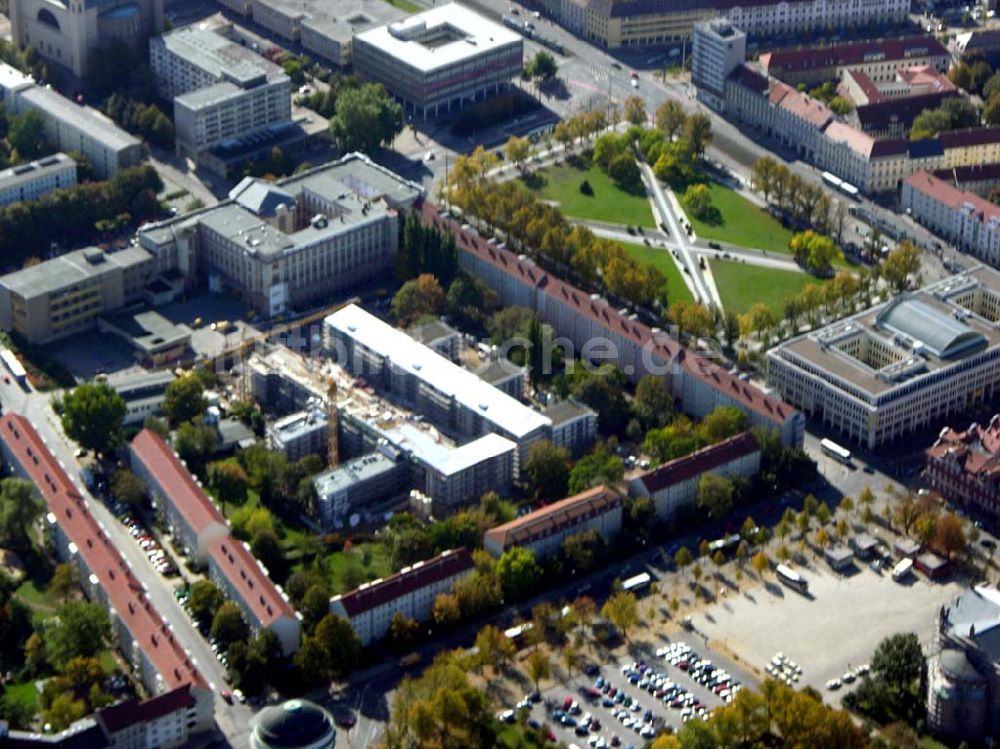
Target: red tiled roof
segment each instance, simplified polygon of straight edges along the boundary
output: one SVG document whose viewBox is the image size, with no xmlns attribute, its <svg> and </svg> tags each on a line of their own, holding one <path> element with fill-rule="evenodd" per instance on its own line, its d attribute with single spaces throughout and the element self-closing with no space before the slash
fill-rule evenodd
<svg viewBox="0 0 1000 749">
<path fill-rule="evenodd" d="M 741 64 L 730 73 L 729 78 L 739 85 L 762 94 L 768 91 L 768 79 L 752 68 L 745 64 Z"/>
<path fill-rule="evenodd" d="M 827 47 L 820 47 L 771 52 L 765 60 L 761 55 L 761 61 L 769 75 L 782 79 L 783 74 L 822 68 L 860 65 L 872 59 L 871 55 L 882 55 L 879 61 L 904 60 L 917 56 L 949 56 L 948 50 L 934 37 L 904 37 L 900 38 L 857 42 Z"/>
<path fill-rule="evenodd" d="M 820 101 L 812 98 L 807 93 L 794 91 L 782 97 L 778 106 L 782 109 L 798 119 L 802 120 L 820 129 L 835 117 L 831 109 Z"/>
<path fill-rule="evenodd" d="M 0 436 L 24 471 L 34 483 L 64 534 L 76 547 L 86 566 L 96 578 L 108 601 L 162 679 L 165 686 L 170 690 L 193 684 L 206 687 L 203 678 L 145 594 L 144 588 L 91 513 L 84 498 L 52 455 L 35 429 L 25 417 L 9 413 L 0 417 Z"/>
<path fill-rule="evenodd" d="M 845 77 L 852 79 L 865 95 L 867 99 L 867 103 L 873 103 L 882 100 L 883 96 L 875 84 L 866 73 L 860 70 L 852 70 L 845 71 Z"/>
<path fill-rule="evenodd" d="M 940 91 L 905 97 L 880 100 L 856 107 L 855 115 L 863 130 L 867 132 L 884 130 L 892 126 L 906 127 L 925 110 L 937 108 L 943 100 L 957 95 L 955 91 Z"/>
<path fill-rule="evenodd" d="M 965 129 L 941 132 L 937 137 L 944 149 L 958 148 L 1000 143 L 1000 128 L 980 127 L 974 127 Z"/>
<path fill-rule="evenodd" d="M 474 255 L 488 262 L 506 274 L 517 277 L 540 293 L 594 321 L 610 332 L 620 334 L 640 348 L 646 345 L 652 356 L 657 356 L 663 361 L 684 361 L 688 371 L 720 390 L 734 403 L 772 420 L 778 428 L 796 411 L 788 404 L 765 393 L 754 385 L 743 383 L 737 388 L 731 381 L 737 379 L 716 364 L 682 348 L 679 343 L 663 334 L 655 333 L 649 326 L 621 315 L 604 300 L 575 287 L 542 270 L 533 264 L 522 260 L 508 250 L 491 245 L 481 237 L 462 229 L 458 222 L 446 215 L 442 215 L 439 208 L 430 201 L 424 201 L 421 209 L 424 222 L 454 234 L 459 251 Z"/>
<path fill-rule="evenodd" d="M 1000 163 L 987 163 L 961 166 L 933 171 L 933 175 L 939 179 L 950 181 L 959 185 L 974 182 L 1000 182 Z"/>
<path fill-rule="evenodd" d="M 719 468 L 728 463 L 759 450 L 759 445 L 752 432 L 748 431 L 704 448 L 689 455 L 668 462 L 643 474 L 639 479 L 651 494 L 673 485 Z"/>
<path fill-rule="evenodd" d="M 488 530 L 485 534 L 485 538 L 495 540 L 502 549 L 520 545 L 528 545 L 534 541 L 579 524 L 590 518 L 610 512 L 621 504 L 622 498 L 617 492 L 607 486 L 601 485 L 546 506 L 511 521 Z"/>
<path fill-rule="evenodd" d="M 951 428 L 944 429 L 933 446 L 926 451 L 926 456 L 932 460 L 942 460 L 950 457 L 956 460 L 965 472 L 971 476 L 988 480 L 1000 485 L 1000 415 L 994 415 L 986 428 L 974 423 L 967 431 L 959 432 Z"/>
<path fill-rule="evenodd" d="M 134 455 L 141 461 L 190 527 L 197 535 L 214 522 L 226 526 L 226 521 L 213 503 L 162 437 L 148 429 L 143 429 L 133 440 L 131 444 Z"/>
<path fill-rule="evenodd" d="M 229 537 L 224 537 L 216 540 L 210 545 L 208 554 L 253 612 L 262 627 L 267 627 L 282 617 L 295 617 L 295 612 L 260 566 L 256 559 L 241 542 Z"/>
<path fill-rule="evenodd" d="M 969 205 L 978 215 L 981 221 L 994 217 L 1000 217 L 1000 207 L 993 204 L 975 193 L 958 189 L 950 182 L 940 179 L 925 171 L 921 171 L 911 175 L 904 180 L 904 184 L 945 206 L 952 209 Z"/>
<path fill-rule="evenodd" d="M 149 722 L 194 705 L 195 701 L 188 688 L 184 686 L 143 701 L 132 698 L 98 711 L 95 716 L 108 733 L 113 734 L 139 723 Z"/>
<path fill-rule="evenodd" d="M 474 565 L 470 552 L 464 548 L 445 551 L 439 555 L 404 569 L 384 579 L 372 582 L 333 599 L 340 601 L 350 618 L 396 600 L 403 596 L 425 587 L 436 584 L 451 577 L 472 569 Z"/>
</svg>

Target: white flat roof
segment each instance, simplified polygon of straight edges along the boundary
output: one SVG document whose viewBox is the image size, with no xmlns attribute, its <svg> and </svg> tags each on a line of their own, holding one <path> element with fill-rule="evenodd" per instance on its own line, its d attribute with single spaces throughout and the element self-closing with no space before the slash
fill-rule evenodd
<svg viewBox="0 0 1000 749">
<path fill-rule="evenodd" d="M 384 25 L 356 34 L 354 38 L 376 47 L 404 63 L 423 72 L 450 65 L 523 40 L 519 34 L 461 5 L 448 3 L 414 15 L 404 20 Z M 440 44 L 425 44 L 421 40 L 434 33 L 449 30 L 456 34 L 456 39 Z"/>
<path fill-rule="evenodd" d="M 423 430 L 410 423 L 403 423 L 395 427 L 384 431 L 397 447 L 408 450 L 416 459 L 445 476 L 455 475 L 480 463 L 507 453 L 513 454 L 517 447 L 515 443 L 495 433 L 488 434 L 461 446 L 455 446 L 441 441 L 433 434 Z"/>
<path fill-rule="evenodd" d="M 325 321 L 327 325 L 354 339 L 370 350 L 390 360 L 393 364 L 456 400 L 467 408 L 480 414 L 483 418 L 514 437 L 519 439 L 551 424 L 551 420 L 498 389 L 481 380 L 477 375 L 455 364 L 428 347 L 414 340 L 404 331 L 395 328 L 357 306 L 352 304 L 328 316 Z"/>
</svg>

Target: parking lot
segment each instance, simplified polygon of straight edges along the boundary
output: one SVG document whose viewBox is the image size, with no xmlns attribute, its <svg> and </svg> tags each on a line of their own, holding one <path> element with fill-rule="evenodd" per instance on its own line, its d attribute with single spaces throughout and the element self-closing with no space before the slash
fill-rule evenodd
<svg viewBox="0 0 1000 749">
<path fill-rule="evenodd" d="M 527 698 L 501 713 L 501 718 L 512 722 L 515 710 L 527 710 L 529 722 L 548 725 L 554 737 L 569 746 L 604 748 L 609 747 L 640 747 L 667 726 L 677 730 L 686 720 L 705 719 L 711 710 L 731 700 L 736 691 L 748 683 L 746 674 L 696 641 L 680 639 L 658 648 L 655 655 L 643 662 L 627 657 L 601 665 L 591 664 L 568 684 L 547 689 L 536 703 Z"/>
<path fill-rule="evenodd" d="M 822 561 L 809 568 L 797 568 L 809 583 L 809 594 L 803 595 L 782 585 L 770 575 L 764 583 L 723 599 L 692 617 L 696 628 L 750 665 L 763 671 L 778 653 L 802 667 L 800 686 L 808 684 L 833 697 L 826 683 L 869 661 L 874 650 L 882 639 L 894 633 L 915 631 L 926 650 L 932 640 L 939 608 L 949 603 L 964 587 L 957 581 L 932 582 L 921 575 L 912 575 L 901 583 L 893 582 L 889 569 L 877 573 L 859 561 L 844 574 L 833 573 Z"/>
</svg>

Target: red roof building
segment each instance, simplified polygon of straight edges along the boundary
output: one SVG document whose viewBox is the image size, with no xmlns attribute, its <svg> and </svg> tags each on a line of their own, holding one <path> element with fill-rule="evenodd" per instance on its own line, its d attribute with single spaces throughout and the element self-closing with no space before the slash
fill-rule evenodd
<svg viewBox="0 0 1000 749">
<path fill-rule="evenodd" d="M 83 586 L 90 598 L 108 608 L 119 645 L 126 659 L 135 666 L 147 689 L 155 696 L 188 687 L 195 704 L 192 715 L 196 726 L 207 729 L 212 723 L 212 695 L 200 672 L 147 597 L 144 588 L 95 517 L 91 514 L 86 500 L 48 449 L 38 432 L 25 417 L 9 413 L 0 417 L 0 444 L 5 464 L 16 474 L 32 482 L 47 505 L 47 519 L 58 556 L 76 567 Z"/>
<path fill-rule="evenodd" d="M 609 542 L 620 533 L 622 522 L 622 497 L 614 489 L 601 485 L 546 506 L 491 529 L 484 534 L 484 549 L 495 557 L 499 557 L 510 548 L 517 546 L 532 549 L 537 559 L 557 553 L 566 537 L 594 529 Z"/>
<path fill-rule="evenodd" d="M 440 593 L 450 593 L 456 583 L 470 574 L 474 568 L 471 554 L 464 548 L 446 551 L 431 559 L 413 564 L 386 578 L 363 584 L 359 588 L 331 599 L 330 612 L 349 621 L 364 645 L 380 640 L 388 634 L 393 616 L 398 612 L 408 618 L 419 622 L 428 620 L 432 617 L 434 600 Z"/>
<path fill-rule="evenodd" d="M 146 483 L 154 505 L 184 550 L 200 564 L 205 562 L 208 548 L 212 542 L 229 534 L 227 522 L 209 497 L 162 437 L 145 428 L 133 440 L 130 446 L 130 462 L 133 473 Z"/>
<path fill-rule="evenodd" d="M 969 509 L 973 509 L 995 521 L 1000 521 L 1000 414 L 993 416 L 986 427 L 974 423 L 963 433 L 947 427 L 943 430 L 934 444 L 926 451 L 924 476 L 928 483 L 950 501 Z"/>
<path fill-rule="evenodd" d="M 633 496 L 646 496 L 653 501 L 658 517 L 663 520 L 672 519 L 680 509 L 695 503 L 699 483 L 703 475 L 713 474 L 729 478 L 738 477 L 749 479 L 760 470 L 760 447 L 752 432 L 748 431 L 699 450 L 689 455 L 669 461 L 629 481 L 629 493 Z"/>
</svg>

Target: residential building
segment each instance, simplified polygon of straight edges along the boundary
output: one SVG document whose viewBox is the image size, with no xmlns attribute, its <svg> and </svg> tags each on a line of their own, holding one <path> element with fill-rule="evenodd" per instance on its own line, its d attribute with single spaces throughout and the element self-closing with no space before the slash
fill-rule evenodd
<svg viewBox="0 0 1000 749">
<path fill-rule="evenodd" d="M 938 613 L 938 625 L 927 667 L 927 726 L 931 732 L 953 742 L 965 740 L 979 741 L 1000 731 L 1000 648 L 997 644 L 997 633 L 1000 626 L 1000 595 L 994 586 L 982 585 L 970 588 L 957 596 L 949 606 L 941 607 Z"/>
<path fill-rule="evenodd" d="M 830 108 L 820 101 L 780 81 L 772 81 L 769 93 L 769 99 L 772 106 L 771 134 L 785 146 L 807 161 L 815 161 L 825 129 L 836 117 Z"/>
<path fill-rule="evenodd" d="M 954 93 L 958 90 L 946 75 L 930 65 L 920 66 L 901 66 L 896 72 L 893 80 L 876 83 L 861 69 L 849 68 L 844 70 L 838 88 L 838 93 L 859 107 L 898 99 L 939 94 Z"/>
<path fill-rule="evenodd" d="M 523 65 L 523 37 L 459 4 L 447 3 L 398 21 L 355 34 L 353 45 L 354 70 L 362 77 L 382 83 L 390 93 L 402 100 L 407 111 L 426 118 L 482 100 L 507 89 L 514 78 L 520 76 Z"/>
<path fill-rule="evenodd" d="M 692 80 L 698 91 L 699 98 L 714 109 L 723 110 L 725 99 L 725 81 L 734 70 L 743 64 L 746 57 L 746 34 L 725 19 L 714 19 L 696 24 L 694 28 L 692 51 Z"/>
<path fill-rule="evenodd" d="M 815 331 L 791 338 L 768 352 L 768 384 L 785 399 L 828 428 L 838 431 L 845 440 L 871 449 L 903 440 L 924 429 L 937 427 L 948 416 L 965 410 L 973 403 L 992 400 L 1000 390 L 1000 334 L 995 323 L 1000 319 L 1000 273 L 984 266 L 976 266 L 912 293 L 906 294 Z"/>
<path fill-rule="evenodd" d="M 47 61 L 69 70 L 75 77 L 82 78 L 87 74 L 97 52 L 112 42 L 123 42 L 135 48 L 143 43 L 148 36 L 164 28 L 164 0 L 111 0 L 99 3 L 84 2 L 50 3 L 43 0 L 9 0 L 12 40 L 21 48 L 32 47 Z"/>
<path fill-rule="evenodd" d="M 291 81 L 280 67 L 243 46 L 208 28 L 197 26 L 185 26 L 150 39 L 150 61 L 160 95 L 174 102 L 174 119 L 178 153 L 196 160 L 200 154 L 226 142 L 268 131 L 291 122 Z"/>
<path fill-rule="evenodd" d="M 623 498 L 612 488 L 601 485 L 551 504 L 488 530 L 484 535 L 484 549 L 495 558 L 499 558 L 507 550 L 516 546 L 532 550 L 537 560 L 557 553 L 567 537 L 586 531 L 594 531 L 610 543 L 622 530 Z"/>
<path fill-rule="evenodd" d="M 458 362 L 462 344 L 462 338 L 461 333 L 440 319 L 429 322 L 415 325 L 407 329 L 407 333 L 415 340 L 454 362 Z"/>
<path fill-rule="evenodd" d="M 465 547 L 446 551 L 435 557 L 406 567 L 386 578 L 363 584 L 357 589 L 330 599 L 330 612 L 347 620 L 358 635 L 363 645 L 367 646 L 382 639 L 388 635 L 393 617 L 398 613 L 407 618 L 419 622 L 429 621 L 432 616 L 434 601 L 438 594 L 450 593 L 457 582 L 469 576 L 475 568 L 471 555 Z"/>
<path fill-rule="evenodd" d="M 49 87 L 36 85 L 31 76 L 25 76 L 5 63 L 0 62 L 0 88 L 7 111 L 12 114 L 20 114 L 31 110 L 39 112 L 44 120 L 46 141 L 61 152 L 79 152 L 87 159 L 97 176 L 103 179 L 110 178 L 120 169 L 138 165 L 144 158 L 143 148 L 140 141 L 120 128 L 104 114 L 93 108 L 71 101 Z"/>
<path fill-rule="evenodd" d="M 403 452 L 389 445 L 383 445 L 374 451 L 349 460 L 335 467 L 314 476 L 312 480 L 315 492 L 317 512 L 324 528 L 331 530 L 341 525 L 352 515 L 366 516 L 376 508 L 400 501 L 409 490 L 411 469 Z"/>
<path fill-rule="evenodd" d="M 589 294 L 561 280 L 506 249 L 491 244 L 429 201 L 424 201 L 421 216 L 425 224 L 455 234 L 461 269 L 477 277 L 496 291 L 504 305 L 529 307 L 574 349 L 570 354 L 590 359 L 597 343 L 600 363 L 612 363 L 634 382 L 649 373 L 665 378 L 674 397 L 685 412 L 697 418 L 703 417 L 720 405 L 735 406 L 747 413 L 751 426 L 776 429 L 785 445 L 800 446 L 804 438 L 804 416 L 793 407 L 707 359 L 685 349 L 662 330 L 648 327 L 627 310 L 615 309 L 597 294 Z"/>
<path fill-rule="evenodd" d="M 269 317 L 307 306 L 362 283 L 392 269 L 397 247 L 399 212 L 410 207 L 422 193 L 422 187 L 403 179 L 359 154 L 350 154 L 336 161 L 273 183 L 249 177 L 230 191 L 230 199 L 211 207 L 142 228 L 138 243 L 185 277 L 205 276 L 211 289 L 231 288 L 240 293 L 248 308 Z"/>
<path fill-rule="evenodd" d="M 927 483 L 951 502 L 996 521 L 1000 521 L 1000 415 L 994 415 L 986 427 L 974 423 L 962 433 L 948 427 L 943 429 L 935 442 L 925 453 L 925 466 L 923 476 Z"/>
<path fill-rule="evenodd" d="M 54 190 L 76 185 L 76 162 L 61 152 L 48 157 L 0 171 L 0 208 L 16 202 L 22 202 L 34 200 Z"/>
<path fill-rule="evenodd" d="M 143 429 L 132 441 L 129 448 L 130 467 L 133 473 L 146 484 L 153 505 L 170 530 L 179 549 L 190 556 L 198 567 L 207 563 L 208 552 L 213 542 L 229 535 L 228 523 L 197 481 L 187 469 L 162 437 L 148 429 Z"/>
<path fill-rule="evenodd" d="M 313 408 L 288 415 L 274 422 L 267 427 L 266 437 L 270 447 L 282 453 L 290 462 L 294 462 L 308 455 L 316 455 L 326 462 L 330 426 L 326 413 L 318 407 Z"/>
<path fill-rule="evenodd" d="M 185 690 L 190 698 L 174 708 L 180 712 L 179 719 L 167 718 L 174 710 L 164 711 L 164 731 L 170 733 L 163 746 L 183 745 L 193 734 L 209 730 L 214 726 L 213 691 L 147 596 L 145 590 L 100 523 L 90 512 L 87 499 L 66 473 L 29 420 L 21 415 L 8 413 L 0 417 L 0 452 L 8 472 L 31 482 L 44 502 L 47 537 L 59 559 L 73 566 L 88 599 L 108 609 L 113 641 L 144 687 L 154 697 Z M 151 725 L 163 725 L 155 720 Z M 150 742 L 147 746 L 162 745 Z"/>
<path fill-rule="evenodd" d="M 465 439 L 495 433 L 516 443 L 515 477 L 524 464 L 531 444 L 546 438 L 552 426 L 549 419 L 483 381 L 475 375 L 357 306 L 352 304 L 328 316 L 324 323 L 327 346 L 338 364 L 402 404 L 412 408 L 446 433 Z"/>
<path fill-rule="evenodd" d="M 917 117 L 925 110 L 938 108 L 945 99 L 960 95 L 957 91 L 951 90 L 895 99 L 889 99 L 858 106 L 847 115 L 847 121 L 867 134 L 879 139 L 894 138 L 907 138 Z M 922 143 L 916 140 L 911 146 Z"/>
<path fill-rule="evenodd" d="M 251 719 L 251 730 L 249 738 L 249 749 L 333 749 L 336 742 L 336 730 L 333 717 L 328 711 L 316 704 L 304 699 L 287 700 L 282 705 L 270 705 L 265 707 Z"/>
<path fill-rule="evenodd" d="M 968 32 L 960 33 L 955 36 L 955 48 L 965 60 L 980 55 L 994 66 L 1000 59 L 1000 30 L 993 28 L 978 28 Z"/>
<path fill-rule="evenodd" d="M 596 440 L 598 420 L 594 410 L 572 397 L 552 404 L 543 410 L 542 414 L 551 421 L 550 440 L 556 446 L 565 448 L 574 456 L 578 456 L 591 447 Z"/>
<path fill-rule="evenodd" d="M 293 609 L 284 591 L 272 582 L 266 569 L 251 553 L 247 545 L 228 536 L 218 538 L 211 543 L 208 550 L 208 570 L 210 578 L 220 589 L 226 598 L 235 602 L 241 609 L 251 632 L 255 636 L 262 630 L 269 630 L 275 634 L 285 655 L 291 655 L 299 649 L 301 632 L 301 615 Z"/>
<path fill-rule="evenodd" d="M 911 36 L 845 43 L 827 47 L 818 46 L 764 53 L 759 57 L 763 73 L 793 86 L 804 84 L 810 86 L 833 80 L 840 80 L 847 70 L 862 72 L 875 86 L 893 81 L 901 67 L 928 67 L 935 71 L 946 72 L 951 63 L 951 55 L 945 46 L 932 36 Z M 733 24 L 744 29 L 737 21 Z"/>
<path fill-rule="evenodd" d="M 910 10 L 909 0 L 790 0 L 771 2 L 759 0 L 715 0 L 715 7 L 718 13 L 727 17 L 733 25 L 744 30 L 753 37 L 766 40 L 791 34 L 813 31 L 825 31 L 836 29 L 849 33 L 852 28 L 895 25 L 907 22 Z"/>
<path fill-rule="evenodd" d="M 681 510 L 692 507 L 696 502 L 699 483 L 703 475 L 709 474 L 730 478 L 738 477 L 748 479 L 757 474 L 760 469 L 760 447 L 752 432 L 748 431 L 696 451 L 690 455 L 672 460 L 639 475 L 628 482 L 629 495 L 652 499 L 658 519 L 666 521 L 675 519 Z"/>
<path fill-rule="evenodd" d="M 133 247 L 111 252 L 92 247 L 70 252 L 45 262 L 16 271 L 0 277 L 0 328 L 17 333 L 32 344 L 45 343 L 92 328 L 100 316 L 141 300 L 145 285 L 155 277 L 154 257 L 143 248 Z"/>
<path fill-rule="evenodd" d="M 526 375 L 526 369 L 513 363 L 505 357 L 499 357 L 492 359 L 484 366 L 474 369 L 476 375 L 485 382 L 498 389 L 515 399 L 520 399 L 524 398 Z"/>
<path fill-rule="evenodd" d="M 266 413 L 284 415 L 325 404 L 328 396 L 329 383 L 325 382 L 309 367 L 311 362 L 289 348 L 279 345 L 264 353 L 257 351 L 252 353 L 246 365 L 249 370 L 250 392 L 254 400 Z"/>
<path fill-rule="evenodd" d="M 108 377 L 107 384 L 119 394 L 126 403 L 126 412 L 122 426 L 142 424 L 146 418 L 160 416 L 167 386 L 174 381 L 175 376 L 169 369 L 139 374 L 131 372 L 114 374 Z"/>
<path fill-rule="evenodd" d="M 949 183 L 960 191 L 973 193 L 982 197 L 987 197 L 992 190 L 1000 183 L 1000 163 L 982 163 L 944 169 L 939 169 L 933 172 L 933 176 Z"/>
</svg>

